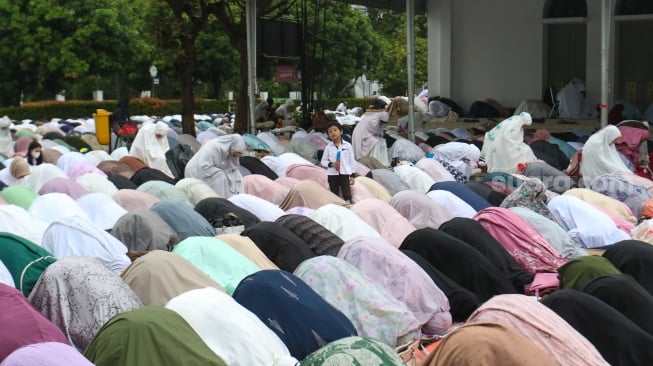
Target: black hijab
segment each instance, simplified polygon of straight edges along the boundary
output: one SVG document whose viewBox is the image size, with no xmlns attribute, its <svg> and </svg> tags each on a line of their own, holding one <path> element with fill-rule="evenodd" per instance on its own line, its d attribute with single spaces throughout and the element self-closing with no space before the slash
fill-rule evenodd
<svg viewBox="0 0 653 366">
<path fill-rule="evenodd" d="M 129 179 L 119 174 L 115 174 L 108 176 L 108 180 L 114 184 L 118 189 L 131 189 L 136 190 L 138 186 L 133 182 Z"/>
<path fill-rule="evenodd" d="M 616 310 L 597 298 L 576 290 L 564 289 L 556 291 L 542 300 L 543 304 L 550 308 L 593 344 L 608 363 L 614 366 L 639 365 L 653 365 L 653 337 Z"/>
<path fill-rule="evenodd" d="M 471 181 L 464 184 L 474 192 L 488 201 L 491 205 L 496 207 L 500 206 L 503 201 L 506 197 L 505 193 L 498 192 L 488 185 L 481 182 Z"/>
<path fill-rule="evenodd" d="M 305 242 L 311 250 L 312 250 L 318 255 L 326 255 L 337 256 L 339 250 L 344 245 L 344 241 L 339 237 L 329 230 L 309 217 L 295 214 L 288 214 L 278 218 L 275 222 L 285 228 L 291 231 Z"/>
<path fill-rule="evenodd" d="M 612 245 L 604 252 L 603 257 L 607 259 L 618 269 L 622 272 L 630 275 L 644 288 L 653 296 L 653 246 L 645 242 L 634 240 L 623 240 Z"/>
<path fill-rule="evenodd" d="M 198 202 L 195 207 L 195 210 L 207 220 L 210 222 L 213 227 L 232 226 L 225 222 L 225 219 L 229 219 L 230 215 L 231 214 L 235 215 L 246 229 L 260 222 L 260 220 L 256 215 L 224 198 L 210 197 Z"/>
<path fill-rule="evenodd" d="M 439 288 L 443 291 L 449 300 L 451 316 L 455 322 L 465 322 L 474 311 L 480 306 L 481 302 L 476 295 L 452 280 L 434 267 L 423 257 L 414 251 L 408 250 L 401 250 L 404 254 L 410 258 L 422 268 L 426 272 L 436 285 Z"/>
<path fill-rule="evenodd" d="M 277 180 L 278 176 L 275 172 L 259 159 L 254 157 L 248 156 L 243 156 L 239 158 L 240 166 L 244 167 L 252 173 L 250 174 L 256 174 L 263 175 L 267 177 L 272 180 Z"/>
<path fill-rule="evenodd" d="M 589 282 L 582 291 L 599 299 L 621 313 L 649 334 L 653 335 L 653 317 L 650 316 L 653 309 L 653 296 L 649 293 L 636 281 L 630 275 L 622 274 L 597 277 Z"/>
<path fill-rule="evenodd" d="M 162 181 L 168 183 L 172 185 L 176 184 L 175 180 L 159 170 L 151 168 L 141 168 L 132 175 L 131 181 L 138 186 L 146 182 L 154 180 Z"/>
<path fill-rule="evenodd" d="M 495 295 L 511 293 L 517 293 L 512 285 L 491 262 L 471 246 L 442 231 L 429 228 L 423 228 L 415 231 L 407 236 L 399 248 L 403 250 L 411 250 L 425 258 L 430 264 L 452 280 L 474 293 L 482 303 Z"/>
<path fill-rule="evenodd" d="M 534 276 L 523 270 L 515 260 L 498 241 L 485 230 L 480 223 L 472 219 L 459 217 L 444 223 L 440 226 L 440 230 L 466 243 L 474 248 L 492 263 L 499 271 L 513 286 L 518 293 L 523 293 L 525 285 L 532 283 Z"/>
<path fill-rule="evenodd" d="M 261 222 L 242 232 L 241 235 L 249 237 L 266 256 L 282 270 L 292 272 L 305 260 L 316 256 L 315 252 L 312 251 L 305 242 L 291 231 L 274 222 Z"/>
</svg>

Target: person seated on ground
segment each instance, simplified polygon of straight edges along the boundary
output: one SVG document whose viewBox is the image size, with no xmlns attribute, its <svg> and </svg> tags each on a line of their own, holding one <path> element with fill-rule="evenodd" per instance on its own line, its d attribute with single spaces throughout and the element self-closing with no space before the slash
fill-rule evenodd
<svg viewBox="0 0 653 366">
<path fill-rule="evenodd" d="M 347 110 L 348 104 L 346 101 L 343 101 L 337 106 L 335 111 L 336 111 L 337 114 L 345 115 L 347 114 Z"/>
<path fill-rule="evenodd" d="M 597 116 L 597 112 L 591 103 L 586 98 L 586 88 L 583 80 L 577 78 L 573 79 L 557 93 L 556 97 L 559 102 L 559 118 L 589 118 Z"/>
<path fill-rule="evenodd" d="M 286 102 L 278 107 L 275 112 L 276 113 L 277 119 L 281 121 L 281 126 L 277 127 L 295 126 L 295 121 L 293 116 L 294 102 L 292 99 L 287 99 Z"/>
<path fill-rule="evenodd" d="M 244 188 L 242 175 L 239 169 L 239 157 L 248 150 L 242 136 L 235 134 L 231 134 L 218 137 L 210 140 L 204 145 L 198 151 L 187 164 L 185 170 L 185 177 L 199 179 L 211 187 L 220 197 L 227 198 L 244 192 Z"/>
<path fill-rule="evenodd" d="M 30 166 L 35 166 L 43 163 L 43 158 L 41 155 L 42 151 L 42 147 L 40 143 L 36 141 L 34 141 L 30 143 L 26 157 L 27 161 Z"/>
<path fill-rule="evenodd" d="M 352 144 L 356 160 L 366 156 L 373 156 L 385 166 L 389 166 L 388 150 L 384 136 L 384 128 L 389 120 L 389 113 L 384 111 L 377 113 L 366 113 L 357 125 L 352 134 Z"/>
<path fill-rule="evenodd" d="M 142 160 L 148 167 L 159 170 L 172 178 L 175 177 L 168 166 L 167 161 L 166 152 L 170 149 L 167 137 L 170 127 L 163 121 L 154 122 L 144 123 L 136 135 L 129 151 L 129 155 L 136 157 Z"/>
<path fill-rule="evenodd" d="M 330 121 L 329 117 L 325 113 L 323 103 L 319 102 L 315 102 L 314 111 L 311 117 L 313 130 L 316 132 L 326 132 L 327 125 Z"/>
</svg>

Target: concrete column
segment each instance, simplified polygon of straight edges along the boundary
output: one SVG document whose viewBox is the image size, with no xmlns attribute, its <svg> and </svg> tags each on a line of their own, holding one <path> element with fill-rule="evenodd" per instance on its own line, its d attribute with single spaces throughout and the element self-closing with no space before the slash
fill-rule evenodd
<svg viewBox="0 0 653 366">
<path fill-rule="evenodd" d="M 452 87 L 452 32 L 453 0 L 427 0 L 428 38 L 428 82 L 429 96 L 438 96 L 451 97 L 453 92 Z"/>
</svg>

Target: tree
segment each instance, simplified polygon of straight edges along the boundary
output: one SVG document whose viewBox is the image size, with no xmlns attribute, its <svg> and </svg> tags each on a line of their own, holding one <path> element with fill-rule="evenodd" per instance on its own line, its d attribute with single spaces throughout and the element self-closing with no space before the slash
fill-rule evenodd
<svg viewBox="0 0 653 366">
<path fill-rule="evenodd" d="M 181 90 L 182 118 L 182 131 L 186 134 L 195 135 L 194 110 L 194 84 L 197 61 L 197 51 L 196 42 L 200 34 L 206 27 L 212 14 L 220 7 L 221 1 L 199 0 L 164 0 L 173 14 L 166 14 L 165 10 L 157 6 L 156 1 L 150 3 L 152 9 L 161 17 L 153 21 L 160 24 L 154 30 L 156 37 L 160 43 L 169 42 L 164 48 L 172 51 L 173 55 L 172 62 L 180 83 Z"/>
<path fill-rule="evenodd" d="M 248 91 L 247 48 L 246 9 L 246 2 L 242 0 L 232 1 L 223 0 L 218 2 L 214 14 L 218 20 L 218 24 L 227 36 L 231 45 L 240 53 L 240 85 L 236 100 L 237 106 L 234 130 L 240 132 L 248 131 Z M 288 14 L 295 4 L 296 0 L 261 0 L 256 2 L 257 7 L 256 10 L 257 19 L 262 18 L 275 19 Z"/>
<path fill-rule="evenodd" d="M 377 69 L 373 70 L 371 76 L 382 83 L 385 95 L 407 95 L 407 60 L 406 37 L 406 17 L 404 13 L 394 13 L 377 9 L 368 9 L 371 22 L 374 28 L 380 35 L 384 43 L 385 56 L 381 61 Z M 418 15 L 415 19 L 415 83 L 426 82 L 428 64 L 427 57 L 427 33 L 426 18 Z"/>
<path fill-rule="evenodd" d="M 240 76 L 240 66 L 238 63 L 240 56 L 237 50 L 232 47 L 227 37 L 219 27 L 216 21 L 212 21 L 207 24 L 206 30 L 201 32 L 197 40 L 198 55 L 196 75 L 199 80 L 203 80 L 210 83 L 211 89 L 209 96 L 213 98 L 219 98 L 223 95 L 225 83 L 231 88 L 239 84 Z"/>
<path fill-rule="evenodd" d="M 71 0 L 64 4 L 55 0 L 17 0 L 0 3 L 0 13 L 5 21 L 0 26 L 3 36 L 0 44 L 3 67 L 0 73 L 4 82 L 1 90 L 3 104 L 18 104 L 17 96 L 24 92 L 27 98 L 44 99 L 52 92 L 67 87 L 66 77 L 72 81 L 89 76 L 124 75 L 141 57 L 144 44 L 137 36 L 140 32 L 133 2 L 128 0 Z"/>
</svg>

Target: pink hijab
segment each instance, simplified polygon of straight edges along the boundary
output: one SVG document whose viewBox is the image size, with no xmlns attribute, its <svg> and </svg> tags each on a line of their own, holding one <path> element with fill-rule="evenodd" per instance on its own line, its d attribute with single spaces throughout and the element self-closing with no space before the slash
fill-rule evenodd
<svg viewBox="0 0 653 366">
<path fill-rule="evenodd" d="M 292 189 L 296 184 L 300 182 L 300 180 L 298 179 L 284 176 L 280 176 L 274 181 L 290 189 Z"/>
<path fill-rule="evenodd" d="M 475 215 L 474 219 L 480 222 L 483 227 L 514 257 L 516 261 L 523 269 L 532 274 L 543 272 L 556 272 L 559 267 L 569 262 L 559 253 L 542 237 L 540 233 L 518 215 L 506 208 L 494 207 L 490 207 L 480 211 Z"/>
<path fill-rule="evenodd" d="M 72 180 L 67 178 L 59 177 L 50 180 L 42 186 L 38 193 L 40 195 L 44 195 L 50 193 L 62 193 L 66 194 L 75 200 L 84 195 L 89 194 L 87 190 Z"/>
<path fill-rule="evenodd" d="M 275 204 L 275 205 L 279 205 L 289 193 L 291 189 L 263 175 L 255 174 L 251 174 L 243 177 L 244 193 L 253 195 L 266 200 Z"/>
<path fill-rule="evenodd" d="M 346 242 L 339 251 L 338 257 L 354 265 L 371 280 L 387 290 L 398 300 L 404 303 L 413 313 L 423 327 L 423 333 L 444 335 L 452 325 L 449 302 L 446 296 L 435 284 L 422 268 L 411 259 L 387 242 L 379 238 L 359 237 Z"/>
<path fill-rule="evenodd" d="M 288 177 L 295 178 L 301 180 L 306 180 L 308 179 L 313 180 L 319 183 L 325 187 L 328 187 L 327 177 L 327 173 L 325 169 L 315 165 L 295 164 L 291 164 L 286 170 L 286 176 Z"/>
<path fill-rule="evenodd" d="M 405 190 L 397 193 L 391 199 L 390 204 L 394 209 L 411 222 L 415 228 L 420 229 L 428 227 L 438 229 L 440 225 L 454 218 L 456 216 L 446 208 L 430 198 L 424 193 L 419 192 L 412 190 Z"/>
<path fill-rule="evenodd" d="M 363 200 L 354 204 L 351 209 L 366 222 L 380 233 L 384 239 L 397 248 L 401 245 L 406 237 L 411 233 L 416 230 L 415 226 L 398 212 L 389 204 L 380 200 L 372 198 Z"/>
<path fill-rule="evenodd" d="M 65 172 L 71 180 L 76 181 L 78 177 L 79 177 L 87 173 L 96 173 L 106 178 L 107 176 L 105 173 L 92 164 L 87 162 L 81 162 L 73 165 Z"/>
<path fill-rule="evenodd" d="M 116 192 L 112 195 L 113 199 L 122 207 L 129 212 L 133 211 L 144 210 L 148 210 L 156 203 L 160 201 L 160 199 L 150 194 L 140 191 L 129 189 L 121 189 Z"/>
</svg>

